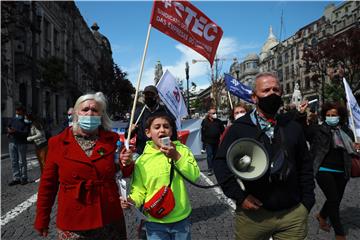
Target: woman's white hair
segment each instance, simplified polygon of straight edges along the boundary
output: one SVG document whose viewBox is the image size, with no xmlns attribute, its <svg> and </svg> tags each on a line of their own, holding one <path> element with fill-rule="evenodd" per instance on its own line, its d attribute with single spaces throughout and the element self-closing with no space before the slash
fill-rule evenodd
<svg viewBox="0 0 360 240">
<path fill-rule="evenodd" d="M 77 113 L 79 109 L 81 103 L 88 100 L 95 100 L 98 104 L 100 107 L 99 111 L 100 111 L 101 120 L 101 124 L 104 129 L 107 130 L 111 130 L 112 121 L 110 119 L 107 113 L 107 100 L 105 96 L 102 92 L 98 92 L 96 93 L 90 93 L 80 96 L 77 100 L 74 106 L 73 119 L 73 129 L 76 130 L 79 128 L 78 122 L 78 118 Z"/>
</svg>

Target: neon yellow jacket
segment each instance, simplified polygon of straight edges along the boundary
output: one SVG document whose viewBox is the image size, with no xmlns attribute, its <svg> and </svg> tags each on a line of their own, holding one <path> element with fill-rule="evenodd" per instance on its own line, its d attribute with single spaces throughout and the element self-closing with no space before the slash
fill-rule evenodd
<svg viewBox="0 0 360 240">
<path fill-rule="evenodd" d="M 136 160 L 135 167 L 132 178 L 130 194 L 131 199 L 134 200 L 137 208 L 152 198 L 158 190 L 165 185 L 168 185 L 170 180 L 170 160 L 159 150 L 154 147 L 154 143 L 151 141 L 147 141 L 143 154 Z M 184 182 L 185 180 L 174 170 L 174 176 L 172 181 L 171 188 L 174 194 L 175 202 L 175 207 L 168 215 L 161 219 L 154 218 L 146 213 L 149 221 L 151 222 L 164 223 L 171 223 L 181 221 L 190 215 L 191 211 L 191 206 Z M 177 150 L 181 156 L 179 160 L 175 162 L 175 166 L 190 180 L 195 182 L 200 177 L 200 171 L 196 161 L 190 149 L 178 141 L 174 141 Z"/>
</svg>

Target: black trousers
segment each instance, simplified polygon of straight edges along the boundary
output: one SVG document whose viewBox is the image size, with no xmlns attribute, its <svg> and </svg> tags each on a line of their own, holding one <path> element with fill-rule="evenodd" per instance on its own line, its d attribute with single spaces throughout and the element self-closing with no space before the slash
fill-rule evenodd
<svg viewBox="0 0 360 240">
<path fill-rule="evenodd" d="M 326 200 L 320 212 L 321 217 L 325 218 L 325 219 L 329 218 L 336 235 L 346 236 L 344 230 L 340 220 L 340 215 L 339 210 L 341 201 L 343 197 L 344 191 L 348 180 L 344 178 L 344 173 L 331 172 L 323 171 L 319 171 L 316 177 L 317 182 L 319 186 L 323 192 L 326 198 Z"/>
</svg>

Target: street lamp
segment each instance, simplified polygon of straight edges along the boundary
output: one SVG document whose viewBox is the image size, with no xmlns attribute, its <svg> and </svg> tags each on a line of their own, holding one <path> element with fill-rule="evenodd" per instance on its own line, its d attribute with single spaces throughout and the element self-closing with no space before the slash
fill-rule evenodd
<svg viewBox="0 0 360 240">
<path fill-rule="evenodd" d="M 189 65 L 187 61 L 185 64 L 185 69 L 187 84 L 187 108 L 189 117 L 190 119 L 190 114 L 191 116 L 190 112 L 189 91 Z"/>
</svg>

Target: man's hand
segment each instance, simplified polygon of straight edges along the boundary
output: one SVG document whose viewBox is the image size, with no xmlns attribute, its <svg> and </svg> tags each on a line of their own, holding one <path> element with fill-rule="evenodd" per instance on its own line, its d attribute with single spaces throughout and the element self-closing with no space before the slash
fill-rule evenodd
<svg viewBox="0 0 360 240">
<path fill-rule="evenodd" d="M 248 195 L 243 202 L 242 201 L 241 207 L 246 210 L 258 210 L 262 205 L 261 201 L 258 200 L 258 199 L 251 195 Z"/>
<path fill-rule="evenodd" d="M 303 101 L 299 106 L 299 111 L 300 113 L 304 113 L 306 110 L 306 109 L 308 106 L 309 105 L 307 100 Z"/>
<path fill-rule="evenodd" d="M 129 149 L 128 151 L 126 148 L 123 148 L 120 153 L 120 164 L 121 162 L 122 166 L 126 166 L 130 164 L 131 164 L 133 158 L 132 153 L 133 152 Z"/>
</svg>

